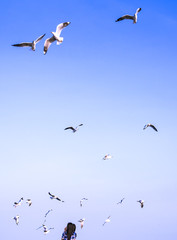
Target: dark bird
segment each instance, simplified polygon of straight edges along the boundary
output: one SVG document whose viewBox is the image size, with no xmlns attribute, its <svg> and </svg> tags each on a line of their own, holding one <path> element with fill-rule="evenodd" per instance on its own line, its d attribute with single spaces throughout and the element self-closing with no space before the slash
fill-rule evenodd
<svg viewBox="0 0 177 240">
<path fill-rule="evenodd" d="M 122 204 L 122 203 L 125 198 L 124 198 L 120 200 L 121 201 L 116 204 Z"/>
<path fill-rule="evenodd" d="M 69 129 L 73 131 L 74 134 L 77 130 L 78 130 L 80 126 L 83 126 L 83 124 L 81 124 L 76 127 L 75 128 L 71 126 L 72 127 L 68 127 L 63 130 L 68 130 Z"/>
<path fill-rule="evenodd" d="M 55 199 L 59 201 L 63 202 L 65 202 L 61 200 L 61 199 L 54 195 L 49 192 L 47 193 L 49 194 L 51 199 Z"/>
<path fill-rule="evenodd" d="M 144 200 L 139 200 L 136 202 L 139 202 L 141 206 L 142 209 L 144 206 Z"/>
<path fill-rule="evenodd" d="M 25 42 L 18 44 L 14 44 L 11 46 L 20 47 L 31 47 L 31 48 L 34 52 L 36 48 L 36 44 L 41 40 L 42 40 L 42 38 L 46 35 L 44 34 L 35 40 L 31 42 Z"/>
<path fill-rule="evenodd" d="M 137 23 L 137 15 L 141 10 L 141 8 L 138 8 L 133 16 L 131 15 L 125 15 L 117 19 L 115 22 L 121 21 L 125 19 L 128 19 L 133 20 L 133 23 Z"/>
<path fill-rule="evenodd" d="M 157 133 L 158 131 L 155 126 L 149 123 L 150 124 L 146 124 L 143 129 L 144 130 L 148 127 L 149 127 L 153 128 Z"/>
</svg>

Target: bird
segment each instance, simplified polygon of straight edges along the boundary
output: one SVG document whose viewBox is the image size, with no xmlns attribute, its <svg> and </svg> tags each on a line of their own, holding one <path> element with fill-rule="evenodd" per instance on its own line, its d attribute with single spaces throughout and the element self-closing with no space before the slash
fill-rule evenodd
<svg viewBox="0 0 177 240">
<path fill-rule="evenodd" d="M 82 229 L 84 224 L 85 218 L 80 219 L 78 222 L 80 222 L 81 226 L 81 230 Z"/>
<path fill-rule="evenodd" d="M 41 39 L 42 41 L 42 38 L 47 34 L 44 34 L 42 35 L 35 40 L 31 42 L 25 42 L 18 44 L 14 44 L 11 46 L 20 47 L 31 47 L 31 50 L 35 51 L 36 47 L 36 45 Z"/>
<path fill-rule="evenodd" d="M 45 40 L 44 47 L 44 52 L 43 50 L 44 55 L 46 54 L 51 44 L 55 41 L 57 41 L 57 45 L 61 44 L 63 41 L 63 37 L 60 37 L 61 31 L 71 23 L 72 22 L 63 22 L 65 23 L 60 23 L 56 28 L 56 32 L 50 32 L 54 35 L 52 37 Z"/>
<path fill-rule="evenodd" d="M 45 215 L 45 219 L 46 218 L 48 214 L 52 211 L 54 210 L 52 209 L 50 209 L 50 211 L 49 209 Z"/>
<path fill-rule="evenodd" d="M 49 192 L 47 193 L 49 194 L 51 199 L 55 199 L 59 201 L 63 202 L 65 201 L 63 201 L 58 197 L 54 195 Z"/>
<path fill-rule="evenodd" d="M 148 127 L 154 128 L 153 129 L 157 132 L 158 132 L 157 128 L 153 125 L 149 123 L 145 125 L 143 129 L 144 130 Z"/>
<path fill-rule="evenodd" d="M 112 158 L 113 157 L 109 154 L 106 154 L 103 158 L 103 160 L 107 160 Z"/>
<path fill-rule="evenodd" d="M 109 223 L 110 221 L 110 217 L 112 216 L 109 216 L 105 221 L 103 224 L 104 227 L 105 223 Z"/>
<path fill-rule="evenodd" d="M 72 127 L 68 127 L 63 130 L 66 130 L 71 129 L 73 132 L 74 133 L 78 130 L 80 126 L 83 126 L 83 124 L 79 124 L 78 126 L 74 128 L 75 127 L 70 126 Z"/>
<path fill-rule="evenodd" d="M 121 201 L 116 204 L 122 204 L 122 203 L 125 198 L 124 198 L 120 200 Z"/>
<path fill-rule="evenodd" d="M 138 200 L 137 203 L 138 201 L 141 205 L 141 208 L 145 207 L 144 206 L 144 200 Z"/>
<path fill-rule="evenodd" d="M 46 221 L 45 219 L 44 222 L 41 226 L 36 229 L 37 230 L 41 228 L 43 228 L 44 234 L 45 234 L 49 233 L 51 229 L 55 229 L 53 228 L 46 228 L 48 227 L 44 224 Z"/>
<path fill-rule="evenodd" d="M 85 200 L 89 200 L 86 198 L 82 198 L 80 201 L 80 206 L 81 208 L 83 204 L 81 203 Z"/>
<path fill-rule="evenodd" d="M 116 22 L 126 19 L 134 20 L 133 21 L 134 24 L 137 23 L 137 15 L 141 10 L 141 8 L 138 8 L 133 16 L 129 15 L 125 15 L 119 18 L 114 22 Z"/>
<path fill-rule="evenodd" d="M 20 224 L 19 223 L 19 215 L 17 215 L 13 218 L 15 221 L 16 225 Z"/>
<path fill-rule="evenodd" d="M 32 203 L 31 199 L 27 199 L 26 203 L 27 203 L 29 207 L 30 205 L 31 207 Z"/>
<path fill-rule="evenodd" d="M 23 200 L 23 196 L 18 202 L 14 202 L 14 205 L 12 206 L 16 207 L 21 205 Z"/>
</svg>

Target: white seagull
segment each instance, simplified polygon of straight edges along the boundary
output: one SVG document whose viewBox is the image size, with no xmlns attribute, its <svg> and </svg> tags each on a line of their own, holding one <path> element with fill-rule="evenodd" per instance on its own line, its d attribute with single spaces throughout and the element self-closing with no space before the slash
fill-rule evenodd
<svg viewBox="0 0 177 240">
<path fill-rule="evenodd" d="M 47 221 L 45 220 L 43 224 L 41 224 L 43 225 L 39 227 L 35 230 L 41 229 L 39 228 L 43 228 L 44 234 L 45 234 L 49 233 L 51 229 L 55 229 L 53 228 L 47 228 L 47 227 L 44 223 Z"/>
<path fill-rule="evenodd" d="M 122 202 L 123 202 L 125 198 L 124 198 L 120 200 L 121 201 L 116 204 L 122 204 Z"/>
<path fill-rule="evenodd" d="M 104 227 L 105 223 L 109 223 L 110 221 L 110 217 L 112 216 L 109 216 L 105 221 L 103 224 Z"/>
<path fill-rule="evenodd" d="M 84 224 L 85 218 L 80 219 L 78 222 L 80 222 L 81 226 L 81 230 L 82 229 Z"/>
<path fill-rule="evenodd" d="M 52 211 L 54 210 L 52 209 L 50 209 L 50 211 L 49 209 L 45 215 L 45 219 L 46 218 L 48 214 Z"/>
<path fill-rule="evenodd" d="M 55 199 L 59 201 L 63 202 L 65 201 L 63 201 L 58 197 L 54 195 L 49 192 L 47 193 L 50 195 L 50 199 Z"/>
<path fill-rule="evenodd" d="M 75 127 L 68 127 L 63 130 L 66 130 L 71 129 L 73 132 L 74 133 L 78 130 L 80 126 L 83 126 L 83 124 L 79 124 L 78 126 L 74 128 Z"/>
<path fill-rule="evenodd" d="M 19 223 L 19 215 L 18 215 L 13 218 L 15 221 L 16 225 L 20 224 Z"/>
<path fill-rule="evenodd" d="M 117 19 L 116 22 L 126 19 L 134 20 L 133 21 L 133 23 L 137 23 L 137 15 L 141 10 L 141 8 L 139 8 L 135 11 L 137 12 L 132 16 L 133 15 L 125 15 Z"/>
<path fill-rule="evenodd" d="M 12 206 L 16 207 L 21 205 L 23 200 L 23 196 L 18 202 L 14 202 L 14 205 Z"/>
<path fill-rule="evenodd" d="M 84 206 L 82 205 L 84 204 L 82 204 L 84 200 L 89 200 L 86 198 L 82 198 L 80 201 L 80 207 Z"/>
<path fill-rule="evenodd" d="M 103 159 L 104 160 L 108 160 L 112 158 L 113 157 L 109 154 L 106 154 Z"/>
<path fill-rule="evenodd" d="M 138 201 L 141 205 L 141 208 L 145 207 L 144 206 L 144 200 L 138 200 L 137 203 Z"/>
<path fill-rule="evenodd" d="M 31 48 L 34 52 L 36 48 L 36 44 L 41 40 L 42 40 L 42 38 L 47 34 L 43 34 L 43 35 L 39 37 L 35 40 L 31 42 L 25 42 L 18 44 L 14 44 L 11 46 L 20 47 L 31 47 Z"/>
<path fill-rule="evenodd" d="M 30 205 L 31 207 L 32 203 L 31 199 L 27 199 L 26 203 L 27 203 L 29 207 Z"/>
<path fill-rule="evenodd" d="M 54 35 L 52 37 L 45 40 L 44 47 L 44 54 L 46 54 L 52 42 L 53 43 L 55 41 L 57 41 L 57 45 L 61 44 L 63 41 L 63 37 L 60 37 L 61 31 L 71 23 L 72 22 L 65 22 L 60 24 L 59 24 L 56 29 L 56 32 L 50 32 Z"/>
<path fill-rule="evenodd" d="M 158 132 L 157 128 L 153 125 L 149 123 L 145 125 L 143 129 L 144 130 L 148 127 L 154 128 L 153 129 L 157 132 Z"/>
</svg>

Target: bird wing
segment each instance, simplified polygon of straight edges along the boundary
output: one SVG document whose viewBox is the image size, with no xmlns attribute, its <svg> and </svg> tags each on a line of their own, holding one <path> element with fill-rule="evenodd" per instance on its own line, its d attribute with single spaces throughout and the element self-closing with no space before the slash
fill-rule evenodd
<svg viewBox="0 0 177 240">
<path fill-rule="evenodd" d="M 48 193 L 49 195 L 54 198 L 55 196 L 56 195 L 52 195 L 49 191 Z"/>
<path fill-rule="evenodd" d="M 64 27 L 63 23 L 59 23 L 61 24 L 57 25 L 56 29 L 56 33 L 59 37 L 61 33 L 61 31 L 62 31 Z"/>
<path fill-rule="evenodd" d="M 34 42 L 37 43 L 47 34 L 44 34 L 42 35 L 35 40 Z"/>
<path fill-rule="evenodd" d="M 143 9 L 139 8 L 137 9 L 135 14 L 136 14 L 142 10 Z"/>
<path fill-rule="evenodd" d="M 134 16 L 126 15 L 125 15 L 121 17 L 116 20 L 116 22 L 121 21 L 125 19 L 129 19 L 133 20 L 134 18 Z"/>
<path fill-rule="evenodd" d="M 74 131 L 76 130 L 72 127 L 68 127 L 63 130 L 66 130 L 70 129 Z"/>
<path fill-rule="evenodd" d="M 158 131 L 154 125 L 150 124 L 149 126 L 154 129 L 154 130 L 158 132 Z"/>
<path fill-rule="evenodd" d="M 83 124 L 79 124 L 78 126 L 83 126 Z"/>
<path fill-rule="evenodd" d="M 31 47 L 32 45 L 32 43 L 30 42 L 24 42 L 19 44 L 14 44 L 11 46 L 22 47 Z"/>
<path fill-rule="evenodd" d="M 144 206 L 144 203 L 142 201 L 141 203 L 141 208 L 145 207 Z"/>
<path fill-rule="evenodd" d="M 52 37 L 45 40 L 44 47 L 44 54 L 46 54 L 52 42 L 54 42 L 56 40 L 54 36 L 52 36 Z"/>
<path fill-rule="evenodd" d="M 61 199 L 57 197 L 56 196 L 56 200 L 61 201 Z"/>
</svg>

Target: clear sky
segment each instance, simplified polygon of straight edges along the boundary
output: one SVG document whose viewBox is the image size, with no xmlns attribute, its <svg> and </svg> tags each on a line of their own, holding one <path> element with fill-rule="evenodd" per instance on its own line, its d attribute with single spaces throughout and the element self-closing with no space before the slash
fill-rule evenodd
<svg viewBox="0 0 177 240">
<path fill-rule="evenodd" d="M 36 1 L 16 1 L 8 0 L 1 3 L 0 25 L 1 39 L 0 104 L 0 150 L 1 167 L 0 178 L 1 200 L 1 239 L 50 240 L 60 239 L 64 228 L 68 221 L 74 222 L 77 227 L 78 239 L 87 240 L 129 239 L 144 240 L 177 240 L 177 177 L 176 173 L 177 165 L 176 151 L 177 133 L 177 63 L 176 59 L 177 53 L 177 1 L 163 1 L 98 0 Z M 63 42 L 59 47 L 53 42 L 47 54 L 43 56 L 43 47 L 45 39 L 52 36 L 51 31 L 55 31 L 57 24 L 70 20 L 70 25 L 62 31 Z M 38 43 L 35 53 L 27 48 L 15 48 L 12 44 L 33 40 L 46 32 L 45 38 Z M 138 15 L 138 22 L 134 25 L 130 20 L 114 23 L 117 18 L 125 14 L 134 14 L 138 6 L 143 9 Z M 46 226 L 56 228 L 44 237 L 42 230 L 35 231 L 43 222 L 45 213 L 52 208 L 53 210 L 47 218 Z M 33 205 L 29 208 L 24 201 L 21 207 L 14 208 L 13 203 L 22 197 L 32 199 Z M 69 131 L 64 131 L 64 127 L 75 126 L 81 123 L 84 125 L 74 134 Z M 65 201 L 65 204 L 49 198 L 48 191 L 57 195 Z M 157 127 L 158 133 L 150 128 L 143 131 L 144 125 L 150 122 Z M 17 227 L 12 219 L 16 214 L 20 214 L 20 223 Z M 85 196 L 89 199 L 80 209 L 79 200 Z M 109 153 L 114 157 L 108 161 L 102 161 L 103 156 Z M 86 218 L 84 227 L 81 231 L 78 219 Z M 145 205 L 142 210 L 136 200 L 145 199 Z M 111 222 L 102 227 L 104 220 L 111 214 Z M 124 196 L 125 200 L 122 205 L 116 205 Z"/>
</svg>

